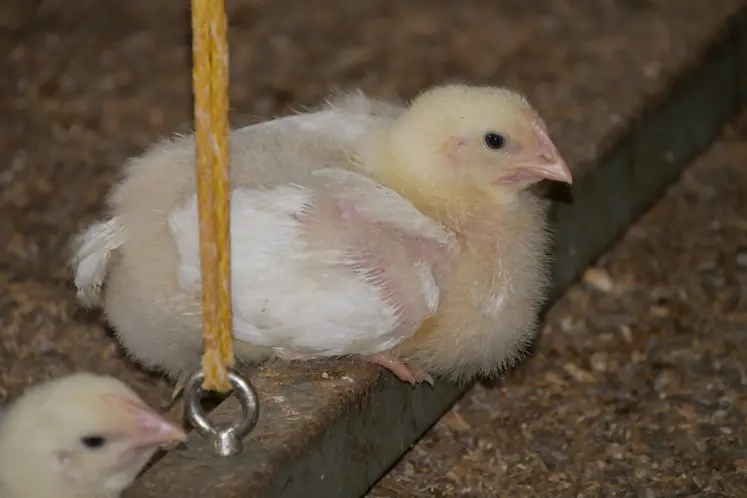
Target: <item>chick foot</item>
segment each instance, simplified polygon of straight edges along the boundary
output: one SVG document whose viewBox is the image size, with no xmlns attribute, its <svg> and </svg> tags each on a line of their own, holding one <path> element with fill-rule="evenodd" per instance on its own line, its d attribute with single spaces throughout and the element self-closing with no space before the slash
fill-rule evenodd
<svg viewBox="0 0 747 498">
<path fill-rule="evenodd" d="M 424 382 L 426 382 L 433 386 L 433 379 L 428 373 L 418 367 L 410 366 L 409 367 L 388 353 L 380 353 L 372 355 L 360 357 L 365 361 L 377 364 L 389 370 L 402 381 L 415 385 Z"/>
</svg>

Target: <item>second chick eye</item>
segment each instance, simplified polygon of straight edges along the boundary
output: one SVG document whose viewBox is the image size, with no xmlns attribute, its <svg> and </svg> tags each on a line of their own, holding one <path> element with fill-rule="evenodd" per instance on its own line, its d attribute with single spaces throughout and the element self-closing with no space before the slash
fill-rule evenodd
<svg viewBox="0 0 747 498">
<path fill-rule="evenodd" d="M 81 438 L 81 443 L 86 447 L 90 449 L 97 449 L 102 447 L 107 443 L 106 439 L 102 436 L 97 436 L 86 436 Z"/>
<path fill-rule="evenodd" d="M 504 135 L 497 133 L 493 132 L 489 132 L 484 135 L 484 141 L 487 147 L 494 150 L 498 150 L 504 148 L 506 145 L 508 140 Z"/>
</svg>

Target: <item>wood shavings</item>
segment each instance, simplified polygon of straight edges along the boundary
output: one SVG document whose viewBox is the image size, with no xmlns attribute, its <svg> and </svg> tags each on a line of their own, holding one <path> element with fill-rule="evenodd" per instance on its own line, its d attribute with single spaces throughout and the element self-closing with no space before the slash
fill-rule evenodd
<svg viewBox="0 0 747 498">
<path fill-rule="evenodd" d="M 615 284 L 607 271 L 602 268 L 595 268 L 591 267 L 585 271 L 582 277 L 583 282 L 602 292 L 611 292 L 615 289 Z"/>
</svg>

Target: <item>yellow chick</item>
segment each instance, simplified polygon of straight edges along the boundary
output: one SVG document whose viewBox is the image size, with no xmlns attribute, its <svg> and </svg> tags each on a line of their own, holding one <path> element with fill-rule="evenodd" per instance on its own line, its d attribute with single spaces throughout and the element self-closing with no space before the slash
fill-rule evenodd
<svg viewBox="0 0 747 498">
<path fill-rule="evenodd" d="M 0 498 L 116 498 L 128 487 L 161 444 L 183 440 L 186 436 L 182 429 L 166 421 L 152 410 L 128 387 L 117 379 L 85 373 L 78 373 L 40 384 L 29 389 L 5 411 L 0 419 Z"/>
<path fill-rule="evenodd" d="M 374 101 L 359 93 L 342 96 L 317 112 L 283 118 L 239 130 L 232 135 L 232 259 L 236 349 L 239 360 L 256 361 L 275 356 L 288 360 L 353 355 L 383 365 L 406 382 L 432 381 L 429 372 L 462 377 L 491 372 L 515 358 L 531 338 L 546 285 L 547 241 L 543 204 L 525 189 L 542 178 L 570 182 L 572 177 L 536 113 L 521 96 L 503 89 L 443 85 L 421 95 L 408 107 Z M 164 143 L 129 164 L 124 180 L 112 191 L 110 220 L 93 225 L 79 237 L 74 265 L 81 302 L 103 306 L 123 345 L 141 363 L 181 377 L 199 366 L 201 306 L 193 143 L 189 138 Z M 106 295 L 102 301 L 100 290 L 106 282 Z"/>
</svg>

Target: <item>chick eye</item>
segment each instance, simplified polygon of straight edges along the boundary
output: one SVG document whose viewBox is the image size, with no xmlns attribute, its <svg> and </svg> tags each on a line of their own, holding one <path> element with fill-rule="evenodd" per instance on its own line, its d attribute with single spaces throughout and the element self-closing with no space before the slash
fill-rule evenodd
<svg viewBox="0 0 747 498">
<path fill-rule="evenodd" d="M 484 135 L 484 141 L 487 147 L 494 150 L 498 150 L 504 148 L 507 143 L 507 139 L 504 135 L 497 133 L 493 132 L 489 132 Z"/>
<path fill-rule="evenodd" d="M 90 449 L 97 449 L 102 447 L 107 443 L 106 439 L 102 436 L 86 436 L 81 438 L 81 443 L 86 447 Z"/>
</svg>

